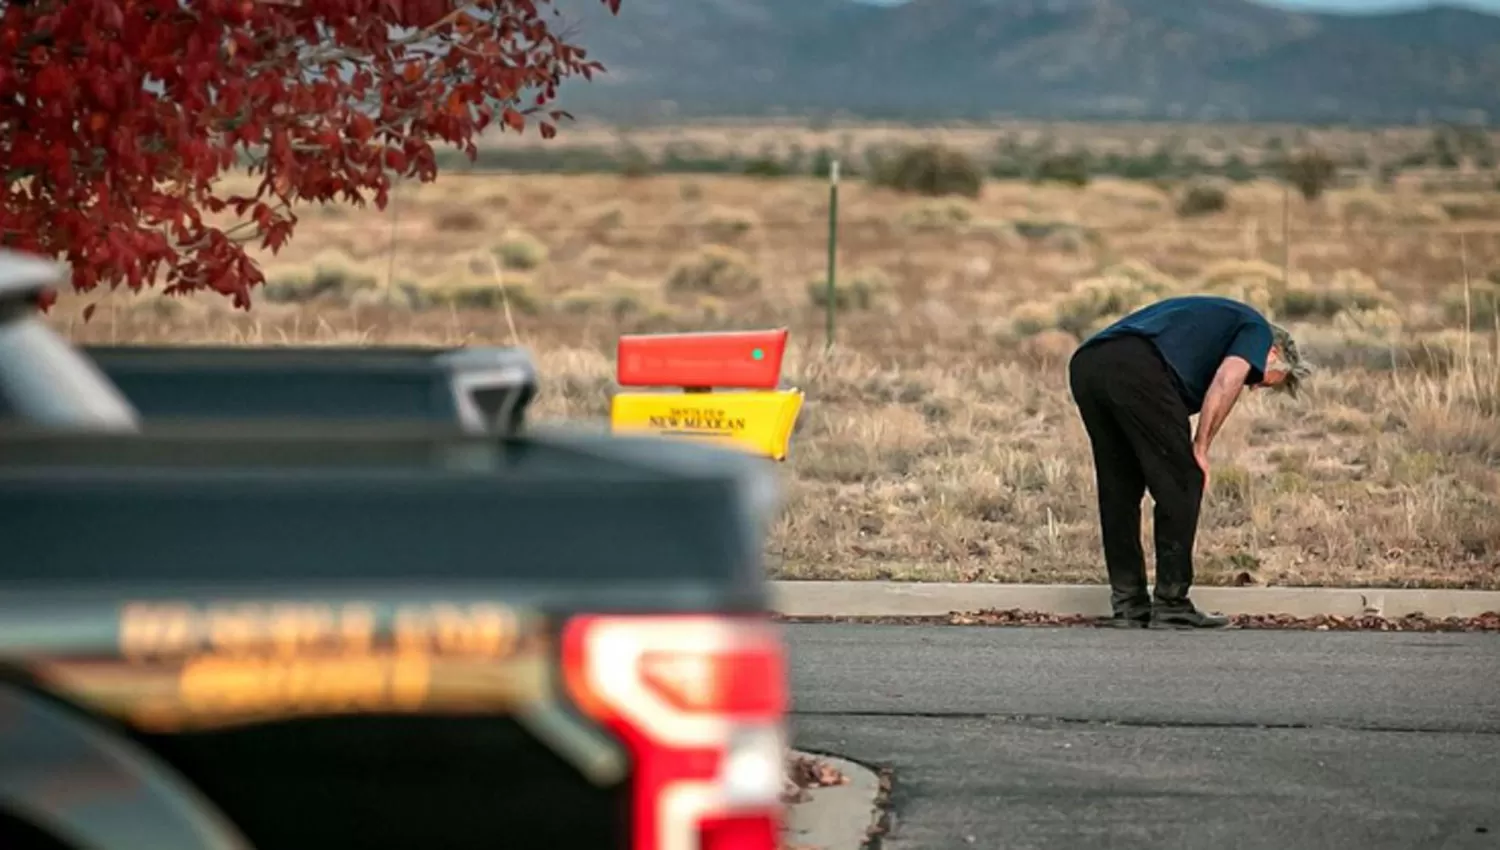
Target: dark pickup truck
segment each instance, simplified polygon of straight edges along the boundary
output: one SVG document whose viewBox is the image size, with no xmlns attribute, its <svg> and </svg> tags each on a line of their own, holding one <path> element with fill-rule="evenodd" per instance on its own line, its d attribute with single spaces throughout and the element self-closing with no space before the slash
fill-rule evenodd
<svg viewBox="0 0 1500 850">
<path fill-rule="evenodd" d="M 370 419 L 391 422 L 406 421 L 452 423 L 472 431 L 515 432 L 524 425 L 524 413 L 536 394 L 537 377 L 531 360 L 523 350 L 499 347 L 462 348 L 317 346 L 175 346 L 93 345 L 82 350 L 144 418 L 162 420 L 245 418 L 313 418 L 325 420 Z"/>
<path fill-rule="evenodd" d="M 517 429 L 525 403 L 481 430 L 420 416 L 400 421 L 307 418 L 144 420 L 99 368 L 38 321 L 32 303 L 53 272 L 30 259 L 0 252 L 0 394 L 8 403 L 0 449 L 0 848 L 70 850 L 485 848 L 771 849 L 778 845 L 787 693 L 784 645 L 769 618 L 760 551 L 774 484 L 763 465 L 735 451 L 642 438 Z"/>
</svg>

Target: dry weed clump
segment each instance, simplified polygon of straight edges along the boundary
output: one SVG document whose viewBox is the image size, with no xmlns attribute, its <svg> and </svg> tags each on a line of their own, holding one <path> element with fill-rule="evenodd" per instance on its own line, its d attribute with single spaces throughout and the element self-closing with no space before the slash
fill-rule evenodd
<svg viewBox="0 0 1500 850">
<path fill-rule="evenodd" d="M 1069 222 L 1045 219 L 1022 218 L 1011 222 L 1011 227 L 1017 235 L 1045 250 L 1072 255 L 1086 254 L 1100 245 L 1103 239 L 1095 229 Z"/>
<path fill-rule="evenodd" d="M 1218 182 L 1208 181 L 1195 181 L 1186 188 L 1177 202 L 1176 210 L 1179 217 L 1190 218 L 1211 215 L 1222 212 L 1228 207 L 1229 197 L 1229 189 Z"/>
<path fill-rule="evenodd" d="M 659 284 L 653 282 L 630 277 L 612 271 L 606 273 L 602 281 L 595 285 L 562 294 L 556 303 L 562 312 L 574 315 L 600 317 L 615 322 L 633 321 L 652 326 L 669 326 L 673 318 L 673 310 L 663 300 Z"/>
<path fill-rule="evenodd" d="M 1090 449 L 1067 392 L 1066 363 L 1080 335 L 1160 294 L 1213 292 L 1251 301 L 1284 321 L 1318 370 L 1298 400 L 1254 392 L 1242 398 L 1216 443 L 1198 550 L 1201 583 L 1500 587 L 1500 341 L 1490 269 L 1500 269 L 1500 235 L 1469 221 L 1464 243 L 1447 230 L 1402 225 L 1460 197 L 1331 187 L 1315 205 L 1294 198 L 1290 277 L 1283 283 L 1280 186 L 1259 181 L 1235 185 L 1232 205 L 1204 219 L 1182 219 L 1161 191 L 1100 180 L 1085 187 L 991 181 L 978 196 L 903 200 L 889 189 L 850 180 L 841 197 L 837 345 L 822 352 L 827 187 L 813 179 L 508 175 L 402 188 L 399 222 L 370 208 L 307 216 L 290 246 L 261 256 L 270 283 L 247 314 L 212 296 L 67 295 L 48 319 L 80 341 L 276 344 L 511 344 L 513 334 L 534 353 L 543 380 L 535 418 L 603 424 L 613 386 L 615 340 L 624 332 L 784 326 L 792 330 L 784 381 L 807 391 L 807 402 L 782 475 L 787 503 L 768 542 L 771 570 L 780 577 L 1102 582 Z M 523 271 L 494 253 L 504 232 L 527 235 L 547 251 Z M 725 221 L 755 221 L 732 245 L 714 242 L 704 215 L 735 210 Z M 478 211 L 492 227 L 501 219 L 495 197 L 505 197 L 504 230 L 454 228 L 454 211 Z M 933 209 L 936 227 L 911 227 L 904 210 Z"/>
<path fill-rule="evenodd" d="M 1372 277 L 1357 269 L 1341 269 L 1324 280 L 1314 283 L 1303 275 L 1289 282 L 1272 301 L 1271 310 L 1279 317 L 1293 320 L 1314 318 L 1328 320 L 1345 313 L 1374 310 L 1392 305 L 1391 296 L 1382 290 Z"/>
<path fill-rule="evenodd" d="M 525 271 L 536 269 L 547 261 L 549 254 L 548 247 L 536 237 L 523 231 L 509 231 L 493 249 L 495 255 L 501 262 L 504 268 Z"/>
<path fill-rule="evenodd" d="M 1339 218 L 1348 224 L 1377 224 L 1391 221 L 1398 213 L 1388 198 L 1369 190 L 1362 190 L 1349 193 L 1338 201 L 1336 208 Z"/>
<path fill-rule="evenodd" d="M 667 281 L 668 292 L 720 296 L 744 296 L 760 291 L 761 280 L 748 256 L 742 251 L 719 245 L 707 245 L 679 260 L 673 267 Z"/>
<path fill-rule="evenodd" d="M 1015 306 L 1011 312 L 1011 327 L 1014 333 L 1022 337 L 1028 337 L 1058 328 L 1059 324 L 1059 307 L 1051 301 L 1024 302 Z M 1076 339 L 1074 335 L 1069 334 L 1070 338 Z"/>
<path fill-rule="evenodd" d="M 702 227 L 705 234 L 712 241 L 724 243 L 733 243 L 756 230 L 760 223 L 759 215 L 753 210 L 720 206 L 714 206 L 702 217 Z"/>
<path fill-rule="evenodd" d="M 1439 205 L 1450 221 L 1492 221 L 1500 219 L 1500 205 L 1488 199 L 1463 198 L 1444 202 Z"/>
<path fill-rule="evenodd" d="M 1442 292 L 1442 306 L 1447 323 L 1461 327 L 1466 323 L 1471 330 L 1487 330 L 1500 329 L 1500 282 L 1489 280 L 1480 280 L 1468 284 L 1455 284 L 1448 287 Z"/>
<path fill-rule="evenodd" d="M 1017 353 L 1024 360 L 1040 366 L 1053 367 L 1066 363 L 1077 349 L 1079 340 L 1071 334 L 1058 330 L 1043 330 L 1022 340 L 1017 347 Z"/>
<path fill-rule="evenodd" d="M 441 231 L 454 231 L 468 233 L 474 233 L 482 231 L 485 227 L 487 222 L 485 215 L 477 209 L 462 207 L 450 209 L 445 209 L 436 216 L 433 222 L 434 229 Z"/>
<path fill-rule="evenodd" d="M 1275 320 L 1331 322 L 1333 327 L 1353 336 L 1385 340 L 1402 326 L 1403 318 L 1396 310 L 1394 299 L 1369 276 L 1356 269 L 1340 269 L 1318 280 L 1300 273 L 1284 284 L 1280 269 L 1261 261 L 1227 260 L 1214 263 L 1185 283 L 1144 262 L 1132 261 L 1117 264 L 1072 284 L 1068 291 L 1055 298 L 1020 304 L 1012 312 L 1011 331 L 1023 337 L 1054 329 L 1064 331 L 1081 340 L 1132 311 L 1162 298 L 1187 294 L 1212 294 L 1236 299 L 1251 304 Z"/>
<path fill-rule="evenodd" d="M 942 231 L 960 229 L 973 219 L 972 207 L 956 199 L 936 199 L 922 202 L 907 208 L 900 214 L 900 222 L 904 227 L 916 231 Z"/>
<path fill-rule="evenodd" d="M 1069 333 L 1080 339 L 1094 332 L 1133 310 L 1176 292 L 1180 286 L 1177 281 L 1146 263 L 1129 261 L 1105 269 L 1098 274 L 1076 282 L 1061 296 L 1043 304 L 1026 305 L 1012 326 L 1016 333 L 1025 335 L 1055 328 Z"/>
<path fill-rule="evenodd" d="M 902 192 L 931 196 L 957 195 L 975 198 L 981 194 L 985 175 L 978 163 L 964 152 L 939 144 L 922 144 L 903 147 L 888 158 L 876 162 L 871 178 L 872 184 Z"/>
<path fill-rule="evenodd" d="M 627 213 L 623 206 L 616 202 L 605 202 L 594 207 L 582 215 L 584 221 L 592 228 L 602 231 L 610 231 L 624 226 L 627 222 Z"/>
<path fill-rule="evenodd" d="M 894 288 L 891 278 L 879 268 L 856 269 L 852 275 L 835 279 L 834 302 L 836 310 L 869 310 L 889 305 Z M 827 279 L 810 280 L 807 285 L 808 300 L 814 307 L 825 308 L 829 301 Z"/>
<path fill-rule="evenodd" d="M 317 254 L 307 266 L 287 268 L 275 277 L 268 275 L 264 292 L 266 299 L 277 302 L 299 302 L 319 300 L 348 305 L 358 292 L 373 290 L 377 285 L 377 279 L 371 271 L 343 252 L 326 248 Z"/>
</svg>

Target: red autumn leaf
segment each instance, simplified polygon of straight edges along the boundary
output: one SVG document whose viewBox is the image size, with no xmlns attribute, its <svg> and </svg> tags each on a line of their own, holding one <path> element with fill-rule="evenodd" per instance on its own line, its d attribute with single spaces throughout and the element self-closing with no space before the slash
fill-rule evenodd
<svg viewBox="0 0 1500 850">
<path fill-rule="evenodd" d="M 558 32 L 546 3 L 510 0 L 301 0 L 297 4 L 219 0 L 201 5 L 176 0 L 34 0 L 0 4 L 0 243 L 68 261 L 77 292 L 124 283 L 132 291 L 161 283 L 171 292 L 217 290 L 244 308 L 264 276 L 244 250 L 253 243 L 275 251 L 292 237 L 300 204 L 387 199 L 395 175 L 436 178 L 435 144 L 472 152 L 475 138 L 498 114 L 500 130 L 524 131 L 523 107 L 548 105 L 560 80 L 601 70 Z M 259 183 L 249 199 L 230 198 L 217 182 L 245 162 Z M 544 123 L 540 132 L 550 139 L 557 127 Z M 620 0 L 600 0 L 615 13 Z"/>
<path fill-rule="evenodd" d="M 392 170 L 398 172 L 404 172 L 407 167 L 408 161 L 406 156 L 400 148 L 392 147 L 387 147 L 384 155 L 386 166 Z"/>
<path fill-rule="evenodd" d="M 361 142 L 368 140 L 374 134 L 374 124 L 368 116 L 361 112 L 354 112 L 350 118 L 350 132 L 354 139 Z"/>
</svg>

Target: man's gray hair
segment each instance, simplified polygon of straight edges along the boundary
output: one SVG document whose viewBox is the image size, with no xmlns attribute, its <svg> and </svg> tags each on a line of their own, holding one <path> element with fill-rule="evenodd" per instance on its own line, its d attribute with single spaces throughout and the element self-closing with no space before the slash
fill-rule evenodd
<svg viewBox="0 0 1500 850">
<path fill-rule="evenodd" d="M 1312 368 L 1302 357 L 1292 336 L 1285 328 L 1273 323 L 1272 326 L 1273 344 L 1279 353 L 1280 357 L 1267 367 L 1275 366 L 1287 370 L 1287 378 L 1274 388 L 1285 391 L 1294 398 L 1298 395 L 1301 381 L 1310 375 Z"/>
</svg>

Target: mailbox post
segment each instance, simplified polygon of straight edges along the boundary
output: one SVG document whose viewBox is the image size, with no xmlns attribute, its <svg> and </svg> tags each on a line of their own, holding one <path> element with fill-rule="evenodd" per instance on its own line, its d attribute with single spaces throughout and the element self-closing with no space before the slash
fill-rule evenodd
<svg viewBox="0 0 1500 850">
<path fill-rule="evenodd" d="M 802 406 L 803 394 L 799 389 L 777 389 L 789 331 L 780 330 L 624 335 L 617 342 L 617 383 L 623 388 L 654 388 L 650 391 L 623 391 L 615 393 L 611 405 L 612 431 L 645 433 L 724 444 L 779 461 L 786 459 L 791 434 Z"/>
</svg>

